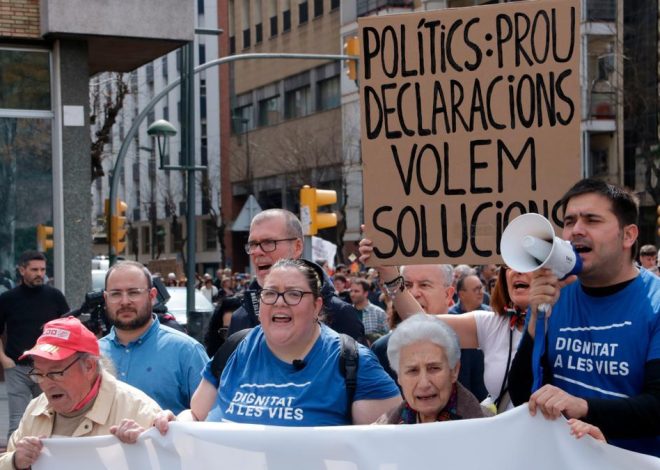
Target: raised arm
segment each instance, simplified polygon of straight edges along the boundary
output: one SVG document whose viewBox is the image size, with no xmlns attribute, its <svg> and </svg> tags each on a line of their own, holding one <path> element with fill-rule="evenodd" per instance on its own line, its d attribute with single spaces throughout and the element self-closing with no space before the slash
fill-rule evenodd
<svg viewBox="0 0 660 470">
<path fill-rule="evenodd" d="M 473 314 L 451 315 L 446 314 L 437 316 L 444 321 L 456 331 L 462 348 L 478 348 L 478 343 L 476 321 Z M 395 293 L 393 297 L 393 305 L 400 316 L 403 319 L 420 312 L 425 311 L 407 289 Z M 376 266 L 375 269 L 379 272 L 379 276 L 384 284 L 391 283 L 401 275 L 397 266 Z M 361 262 L 366 263 L 370 258 L 373 251 L 373 244 L 371 240 L 367 239 L 362 239 L 359 244 L 360 258 Z"/>
</svg>

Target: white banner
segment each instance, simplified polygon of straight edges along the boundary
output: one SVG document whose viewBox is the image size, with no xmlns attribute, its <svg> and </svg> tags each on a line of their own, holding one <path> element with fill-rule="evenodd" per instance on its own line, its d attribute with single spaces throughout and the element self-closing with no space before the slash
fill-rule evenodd
<svg viewBox="0 0 660 470">
<path fill-rule="evenodd" d="M 595 469 L 599 470 L 630 469 L 641 470 L 660 469 L 660 459 L 631 452 L 596 441 L 589 437 L 577 440 L 569 434 L 569 427 L 564 420 L 547 421 L 539 413 L 535 418 L 529 415 L 525 405 L 495 418 L 415 425 L 296 428 L 243 425 L 224 423 L 173 423 L 167 435 L 163 438 L 154 428 L 145 433 L 135 445 L 123 445 L 113 436 L 81 438 L 45 438 L 43 451 L 33 469 L 70 470 L 74 468 L 103 469 L 148 469 L 181 470 L 193 469 L 344 470 L 372 469 L 385 470 L 439 468 L 483 470 L 487 469 L 520 470 Z"/>
</svg>

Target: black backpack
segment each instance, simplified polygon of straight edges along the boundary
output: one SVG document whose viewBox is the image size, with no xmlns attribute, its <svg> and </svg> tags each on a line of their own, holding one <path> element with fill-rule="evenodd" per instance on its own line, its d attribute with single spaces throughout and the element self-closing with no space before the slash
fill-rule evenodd
<svg viewBox="0 0 660 470">
<path fill-rule="evenodd" d="M 352 422 L 352 405 L 357 385 L 358 359 L 358 346 L 356 340 L 350 336 L 345 334 L 340 334 L 341 350 L 339 362 L 340 373 L 344 377 L 347 394 L 347 401 L 348 405 L 347 415 L 349 422 Z M 247 328 L 230 335 L 212 358 L 211 369 L 212 374 L 219 380 L 227 361 L 239 344 L 247 335 L 253 329 Z"/>
</svg>

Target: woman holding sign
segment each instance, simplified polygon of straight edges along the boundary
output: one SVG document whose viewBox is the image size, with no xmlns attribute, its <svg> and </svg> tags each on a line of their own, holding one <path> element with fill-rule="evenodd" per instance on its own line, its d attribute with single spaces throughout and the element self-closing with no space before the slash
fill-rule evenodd
<svg viewBox="0 0 660 470">
<path fill-rule="evenodd" d="M 491 297 L 491 306 L 494 311 L 475 311 L 459 315 L 442 315 L 438 316 L 455 330 L 459 338 L 461 348 L 480 348 L 484 354 L 484 383 L 489 394 L 490 401 L 499 412 L 513 407 L 509 399 L 507 382 L 510 366 L 522 336 L 525 315 L 529 302 L 530 275 L 517 272 L 503 265 L 499 272 L 495 287 Z M 384 282 L 385 289 L 393 299 L 394 307 L 404 318 L 412 314 L 423 311 L 416 299 L 405 289 L 403 280 L 396 267 L 388 266 L 377 267 L 380 277 Z M 363 239 L 360 243 L 361 262 L 366 263 L 370 257 L 373 249 L 371 240 Z"/>
</svg>

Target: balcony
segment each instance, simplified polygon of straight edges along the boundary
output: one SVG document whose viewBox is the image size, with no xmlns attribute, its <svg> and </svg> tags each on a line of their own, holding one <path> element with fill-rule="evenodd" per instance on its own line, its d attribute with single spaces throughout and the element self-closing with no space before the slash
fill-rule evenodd
<svg viewBox="0 0 660 470">
<path fill-rule="evenodd" d="M 617 15 L 617 4 L 616 0 L 585 0 L 584 7 L 585 9 L 584 14 L 586 22 L 615 22 Z"/>
<path fill-rule="evenodd" d="M 367 16 L 385 8 L 395 7 L 400 8 L 409 8 L 412 10 L 414 7 L 414 2 L 411 0 L 357 0 L 357 17 Z"/>
<path fill-rule="evenodd" d="M 88 52 L 90 75 L 104 71 L 128 72 L 183 45 L 194 38 L 194 3 L 177 0 L 80 0 L 41 0 L 41 34 L 47 38 L 82 38 L 88 40 Z"/>
<path fill-rule="evenodd" d="M 590 96 L 589 117 L 591 119 L 615 119 L 616 115 L 616 93 L 613 91 L 592 91 Z"/>
</svg>

